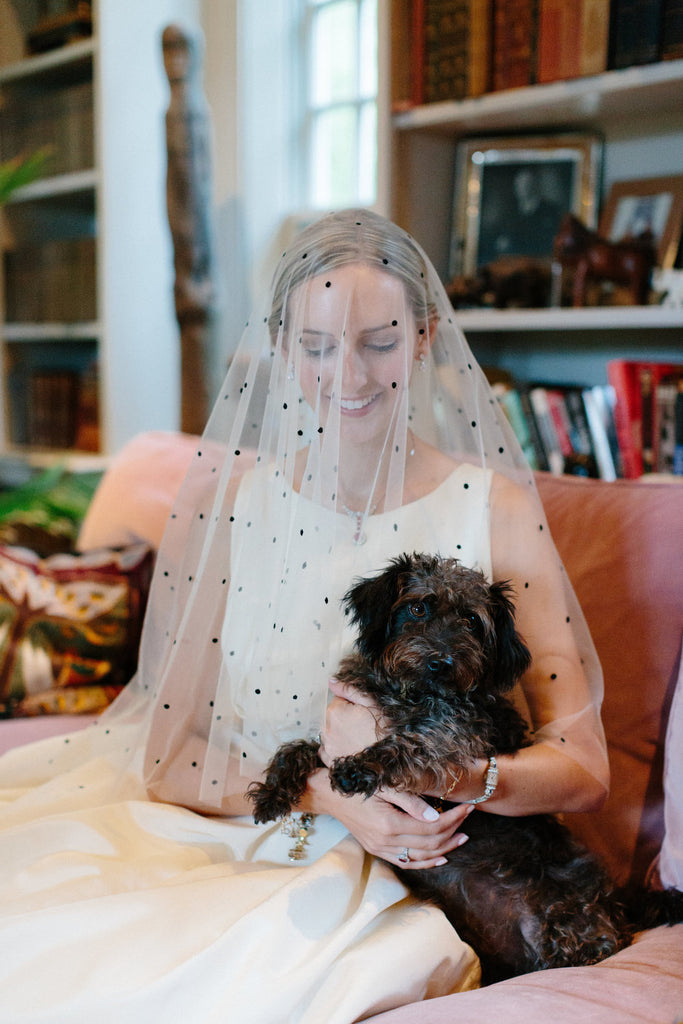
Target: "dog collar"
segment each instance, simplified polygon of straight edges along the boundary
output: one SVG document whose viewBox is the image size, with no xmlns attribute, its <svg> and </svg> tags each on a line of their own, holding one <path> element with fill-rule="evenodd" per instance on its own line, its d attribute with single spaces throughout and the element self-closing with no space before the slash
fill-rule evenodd
<svg viewBox="0 0 683 1024">
<path fill-rule="evenodd" d="M 477 798 L 466 801 L 470 804 L 475 805 L 489 800 L 495 791 L 498 781 L 499 770 L 495 756 L 491 755 L 489 759 L 489 763 L 485 778 L 485 790 L 483 795 Z"/>
</svg>

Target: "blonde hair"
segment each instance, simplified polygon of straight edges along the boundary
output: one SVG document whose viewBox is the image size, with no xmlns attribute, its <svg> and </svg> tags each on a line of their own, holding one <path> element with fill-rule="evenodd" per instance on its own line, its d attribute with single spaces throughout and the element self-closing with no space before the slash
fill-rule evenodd
<svg viewBox="0 0 683 1024">
<path fill-rule="evenodd" d="M 299 285 L 322 273 L 354 263 L 363 263 L 392 275 L 401 281 L 417 323 L 427 323 L 434 312 L 435 305 L 428 282 L 427 264 L 420 249 L 410 235 L 384 217 L 366 209 L 352 209 L 333 213 L 324 217 L 302 231 L 283 255 L 274 275 L 273 296 L 269 325 L 270 335 L 274 338 L 287 319 L 287 299 Z"/>
</svg>

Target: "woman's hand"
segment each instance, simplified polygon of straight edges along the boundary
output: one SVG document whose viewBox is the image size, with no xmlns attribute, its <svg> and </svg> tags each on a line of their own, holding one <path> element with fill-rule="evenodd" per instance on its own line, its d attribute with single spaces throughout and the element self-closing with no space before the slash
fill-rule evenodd
<svg viewBox="0 0 683 1024">
<path fill-rule="evenodd" d="M 382 736 L 383 724 L 379 709 L 372 699 L 351 685 L 331 678 L 329 687 L 334 696 L 328 706 L 325 727 L 321 737 L 320 758 L 327 767 L 337 758 L 353 754 L 373 744 Z"/>
<path fill-rule="evenodd" d="M 470 805 L 458 805 L 441 814 L 417 795 L 390 790 L 379 791 L 371 797 L 342 795 L 331 790 L 326 769 L 320 769 L 310 777 L 308 792 L 297 808 L 315 813 L 327 813 L 338 819 L 368 852 L 404 869 L 431 868 L 445 863 L 445 854 L 466 842 L 467 836 L 458 830 L 472 809 Z M 401 860 L 407 855 L 409 861 Z"/>
<path fill-rule="evenodd" d="M 458 830 L 471 809 L 468 805 L 453 807 L 442 815 L 418 795 L 394 790 L 380 790 L 371 797 L 342 795 L 331 790 L 327 772 L 321 770 L 312 777 L 309 786 L 313 807 L 338 819 L 368 852 L 405 869 L 429 868 L 445 863 L 445 854 L 463 844 L 468 837 Z M 329 685 L 334 696 L 329 705 L 319 753 L 323 763 L 329 766 L 336 758 L 355 753 L 374 743 L 383 734 L 384 726 L 379 709 L 373 700 L 351 685 L 332 679 Z"/>
</svg>

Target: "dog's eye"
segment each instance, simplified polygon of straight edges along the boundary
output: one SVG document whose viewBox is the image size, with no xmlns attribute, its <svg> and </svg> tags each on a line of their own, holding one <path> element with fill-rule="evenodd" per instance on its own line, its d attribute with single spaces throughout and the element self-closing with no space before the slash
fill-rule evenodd
<svg viewBox="0 0 683 1024">
<path fill-rule="evenodd" d="M 479 619 L 477 615 L 473 614 L 468 615 L 466 614 L 463 618 L 463 623 L 466 629 L 474 631 L 478 627 L 479 623 Z"/>
<path fill-rule="evenodd" d="M 428 613 L 428 608 L 425 602 L 418 601 L 410 603 L 409 607 L 409 612 L 412 617 L 416 619 L 422 619 L 426 617 Z"/>
</svg>

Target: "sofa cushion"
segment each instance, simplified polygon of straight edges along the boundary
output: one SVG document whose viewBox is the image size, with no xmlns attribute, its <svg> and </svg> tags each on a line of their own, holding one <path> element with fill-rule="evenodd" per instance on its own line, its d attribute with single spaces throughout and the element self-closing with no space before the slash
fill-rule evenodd
<svg viewBox="0 0 683 1024">
<path fill-rule="evenodd" d="M 610 871 L 622 881 L 628 875 L 642 879 L 661 842 L 663 832 L 662 785 L 663 746 L 667 714 L 676 680 L 681 638 L 683 591 L 680 563 L 683 546 L 683 487 L 676 483 L 627 481 L 611 482 L 538 474 L 537 480 L 551 530 L 591 630 L 606 679 L 603 712 L 612 774 L 611 793 L 601 812 L 566 816 L 569 826 L 604 859 Z"/>
<path fill-rule="evenodd" d="M 111 463 L 95 494 L 81 527 L 77 544 L 79 550 L 84 551 L 103 546 L 121 546 L 144 540 L 157 551 L 172 507 L 200 442 L 206 454 L 213 444 L 192 435 L 172 432 L 154 431 L 138 435 L 125 445 Z M 240 462 L 243 471 L 253 465 L 257 453 L 244 450 Z M 186 500 L 194 500 L 190 493 Z"/>
<path fill-rule="evenodd" d="M 427 1000 L 369 1018 L 372 1024 L 479 1024 L 496 1021 L 508 1024 L 666 1024 L 683 1021 L 683 924 L 672 928 L 662 927 L 642 934 L 636 943 L 595 966 L 548 970 L 505 981 L 483 989 Z"/>
<path fill-rule="evenodd" d="M 653 882 L 656 887 L 674 887 L 683 891 L 683 681 L 683 662 L 682 662 L 669 716 L 665 746 L 663 786 L 664 796 L 664 822 L 665 832 L 659 857 L 653 866 Z"/>
</svg>

